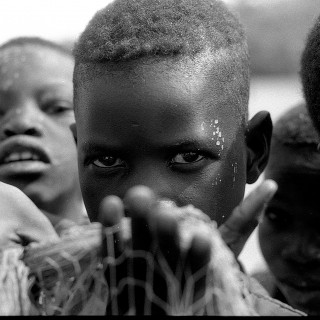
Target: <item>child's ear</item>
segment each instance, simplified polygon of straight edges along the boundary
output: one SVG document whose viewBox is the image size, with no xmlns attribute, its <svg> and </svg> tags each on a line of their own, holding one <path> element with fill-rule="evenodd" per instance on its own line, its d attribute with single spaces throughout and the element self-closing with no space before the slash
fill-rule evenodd
<svg viewBox="0 0 320 320">
<path fill-rule="evenodd" d="M 77 136 L 76 123 L 73 123 L 69 126 L 74 138 L 75 143 L 77 144 Z"/>
<path fill-rule="evenodd" d="M 247 183 L 250 184 L 255 182 L 266 167 L 268 161 L 269 155 L 272 132 L 273 127 L 271 118 L 269 112 L 261 111 L 256 114 L 248 123 L 246 134 L 247 156 Z"/>
</svg>

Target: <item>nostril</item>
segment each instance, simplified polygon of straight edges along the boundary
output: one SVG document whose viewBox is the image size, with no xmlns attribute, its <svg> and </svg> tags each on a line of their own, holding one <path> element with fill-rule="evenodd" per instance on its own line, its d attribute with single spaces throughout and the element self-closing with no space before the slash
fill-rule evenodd
<svg viewBox="0 0 320 320">
<path fill-rule="evenodd" d="M 26 130 L 25 129 L 25 133 L 26 135 L 37 136 L 38 134 L 38 130 L 35 129 L 37 128 L 30 128 Z"/>
<path fill-rule="evenodd" d="M 13 130 L 9 129 L 4 129 L 4 131 L 3 131 L 5 136 L 8 137 L 14 136 L 15 134 L 15 132 Z"/>
<path fill-rule="evenodd" d="M 9 128 L 5 128 L 3 131 L 3 132 L 6 137 L 10 137 L 16 135 L 21 135 L 19 134 L 25 135 L 36 136 L 40 136 L 40 134 L 39 130 L 36 129 L 38 128 L 32 127 L 30 128 L 25 129 L 23 128 L 15 128 L 13 129 Z"/>
</svg>

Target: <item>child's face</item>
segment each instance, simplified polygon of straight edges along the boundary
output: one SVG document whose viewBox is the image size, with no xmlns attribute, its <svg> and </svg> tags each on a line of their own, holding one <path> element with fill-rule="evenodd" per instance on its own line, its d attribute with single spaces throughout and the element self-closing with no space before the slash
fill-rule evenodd
<svg viewBox="0 0 320 320">
<path fill-rule="evenodd" d="M 315 154 L 310 161 L 288 150 L 280 149 L 272 152 L 277 152 L 277 156 L 271 159 L 270 167 L 266 172 L 266 177 L 273 179 L 278 183 L 278 190 L 268 207 L 259 228 L 259 236 L 262 252 L 272 272 L 275 276 L 279 287 L 291 305 L 308 313 L 320 314 L 320 199 L 319 195 L 320 185 L 320 155 Z"/>
<path fill-rule="evenodd" d="M 217 74 L 211 75 L 190 62 L 179 66 L 162 62 L 147 64 L 138 67 L 134 62 L 119 64 L 104 70 L 104 73 L 82 82 L 76 93 L 76 123 L 79 171 L 83 197 L 91 220 L 97 220 L 99 202 L 107 195 L 114 194 L 122 198 L 127 189 L 135 185 L 144 185 L 150 187 L 161 197 L 173 200 L 179 205 L 191 203 L 202 210 L 220 224 L 240 201 L 243 196 L 246 179 L 246 158 L 244 128 L 240 128 L 236 113 L 230 110 L 234 107 L 235 102 Z"/>
<path fill-rule="evenodd" d="M 68 197 L 67 191 L 74 190 L 77 179 L 76 156 L 76 149 L 69 125 L 74 122 L 73 101 L 72 76 L 74 63 L 72 58 L 50 49 L 37 46 L 28 45 L 24 47 L 16 46 L 7 48 L 0 52 L 0 180 L 18 187 L 38 204 L 58 200 L 50 204 L 51 209 L 61 201 L 61 197 Z"/>
</svg>

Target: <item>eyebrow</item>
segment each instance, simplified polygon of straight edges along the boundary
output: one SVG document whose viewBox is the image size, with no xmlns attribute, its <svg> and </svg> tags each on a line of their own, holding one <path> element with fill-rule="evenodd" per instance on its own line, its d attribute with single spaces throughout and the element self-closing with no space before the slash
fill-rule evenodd
<svg viewBox="0 0 320 320">
<path fill-rule="evenodd" d="M 107 150 L 112 153 L 120 153 L 123 149 L 124 148 L 120 147 L 102 144 L 101 145 L 96 143 L 85 143 L 81 148 L 82 152 L 86 154 L 93 154 L 105 152 Z"/>
<path fill-rule="evenodd" d="M 162 151 L 166 151 L 170 153 L 187 151 L 190 150 L 202 150 L 210 153 L 218 158 L 220 158 L 219 148 L 210 144 L 204 139 L 197 140 L 193 139 L 182 139 L 184 140 L 179 140 L 175 142 L 164 144 L 155 145 L 155 149 Z M 106 152 L 106 151 L 112 153 L 120 155 L 126 155 L 130 154 L 130 146 L 119 146 L 115 144 L 113 145 L 109 143 L 109 145 L 95 142 L 91 143 L 92 142 L 86 142 L 81 148 L 82 152 L 86 154 L 96 154 Z"/>
<path fill-rule="evenodd" d="M 160 145 L 160 148 L 171 150 L 182 149 L 203 149 L 204 147 L 207 148 L 212 149 L 212 147 L 208 145 L 208 143 L 207 142 L 203 140 L 187 139 L 183 140 L 181 140 L 176 142 L 169 145 L 163 146 L 161 147 Z"/>
</svg>

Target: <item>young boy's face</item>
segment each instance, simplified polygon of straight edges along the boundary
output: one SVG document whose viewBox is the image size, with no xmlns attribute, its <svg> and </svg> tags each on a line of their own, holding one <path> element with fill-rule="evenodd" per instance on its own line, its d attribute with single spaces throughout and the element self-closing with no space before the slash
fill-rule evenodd
<svg viewBox="0 0 320 320">
<path fill-rule="evenodd" d="M 68 192 L 75 189 L 75 184 L 77 180 L 76 149 L 69 125 L 74 122 L 72 77 L 74 62 L 72 58 L 49 48 L 31 45 L 10 47 L 0 52 L 0 180 L 18 187 L 37 203 L 47 202 L 59 198 L 55 203 L 50 203 L 51 207 L 59 204 L 61 197 L 68 197 Z"/>
<path fill-rule="evenodd" d="M 82 192 L 90 220 L 97 220 L 99 202 L 107 195 L 114 194 L 122 198 L 127 190 L 134 185 L 144 185 L 150 187 L 161 197 L 175 201 L 179 206 L 191 203 L 201 209 L 219 224 L 226 219 L 236 205 L 242 200 L 246 179 L 246 154 L 244 130 L 239 124 L 239 115 L 233 109 L 238 100 L 233 100 L 231 91 L 226 90 L 226 85 L 221 79 L 224 75 L 218 74 L 219 64 L 215 65 L 210 72 L 191 62 L 180 64 L 154 62 L 141 65 L 134 62 L 119 63 L 105 68 L 103 72 L 80 84 L 76 93 L 76 123 L 79 171 Z"/>
<path fill-rule="evenodd" d="M 273 179 L 278 183 L 278 190 L 268 207 L 259 228 L 259 236 L 262 252 L 272 272 L 275 276 L 279 287 L 291 305 L 308 313 L 315 314 L 320 314 L 320 209 L 320 199 L 319 195 L 320 185 L 320 155 L 315 153 L 309 160 L 297 154 L 302 152 L 301 150 L 293 152 L 288 149 L 279 148 L 272 153 L 277 155 L 270 158 L 271 162 L 266 173 L 266 177 Z"/>
</svg>

